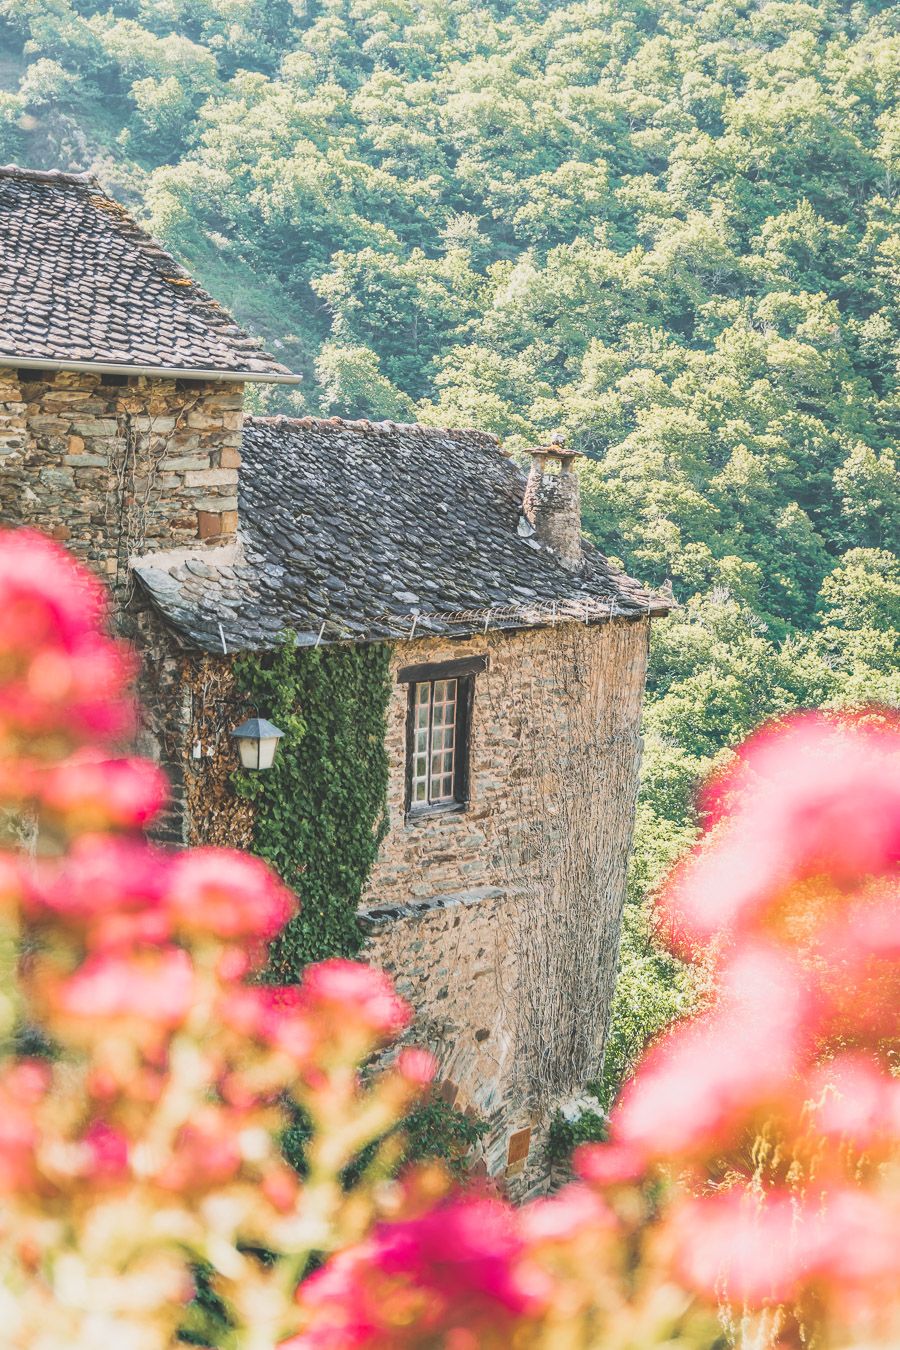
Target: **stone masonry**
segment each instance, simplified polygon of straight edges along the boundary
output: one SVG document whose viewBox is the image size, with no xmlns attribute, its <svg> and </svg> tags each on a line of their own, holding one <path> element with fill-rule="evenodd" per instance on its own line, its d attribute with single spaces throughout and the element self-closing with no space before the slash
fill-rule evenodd
<svg viewBox="0 0 900 1350">
<path fill-rule="evenodd" d="M 193 550 L 235 539 L 238 521 L 238 468 L 240 463 L 242 384 L 233 382 L 206 382 L 104 374 L 97 372 L 0 369 L 0 523 L 39 527 L 115 583 L 126 579 L 129 557 L 148 551 L 189 547 Z"/>
<path fill-rule="evenodd" d="M 549 547 L 567 570 L 575 572 L 583 568 L 584 558 L 582 544 L 578 478 L 573 469 L 574 460 L 581 458 L 579 453 L 554 445 L 532 449 L 532 462 L 523 502 L 523 519 L 530 524 L 541 543 Z"/>
<path fill-rule="evenodd" d="M 599 953 L 589 950 L 599 969 L 585 975 L 599 1005 L 611 994 L 640 752 L 639 720 L 646 664 L 648 620 L 501 634 L 460 642 L 428 640 L 395 646 L 393 667 L 486 654 L 489 666 L 476 679 L 470 749 L 470 804 L 462 813 L 406 818 L 404 776 L 407 687 L 397 683 L 389 712 L 390 824 L 360 917 L 367 932 L 366 958 L 390 971 L 418 1013 L 414 1033 L 438 1054 L 446 1098 L 486 1119 L 485 1165 L 517 1198 L 546 1186 L 545 1142 L 551 1107 L 534 1096 L 528 1046 L 534 1035 L 525 1010 L 533 990 L 555 958 L 577 973 L 579 934 L 566 931 L 566 904 L 554 911 L 553 893 L 593 886 L 597 894 L 588 897 L 608 935 Z M 604 727 L 605 744 L 577 768 L 569 750 L 588 725 Z M 595 1027 L 594 1068 L 598 1068 L 606 1026 Z M 584 799 L 593 805 L 587 818 L 572 805 Z M 540 944 L 550 929 L 551 944 L 546 954 Z M 596 871 L 591 871 L 593 853 L 601 853 Z M 578 773 L 578 782 L 565 783 L 569 771 Z M 580 944 L 591 949 L 586 930 Z"/>
<path fill-rule="evenodd" d="M 388 711 L 389 827 L 360 910 L 365 958 L 389 971 L 416 1012 L 410 1038 L 437 1053 L 443 1099 L 487 1122 L 482 1164 L 517 1199 L 547 1188 L 546 1136 L 556 1099 L 535 1091 L 534 1040 L 552 1037 L 561 1005 L 592 1038 L 584 1053 L 596 1072 L 607 1027 L 594 1010 L 608 1007 L 615 968 L 640 747 L 639 719 L 647 652 L 648 620 L 623 620 L 591 626 L 568 624 L 461 640 L 431 637 L 393 645 L 393 692 Z M 227 783 L 235 758 L 227 730 L 244 709 L 234 701 L 230 658 L 180 652 L 156 614 L 143 609 L 137 617 L 145 677 L 143 749 L 164 762 L 173 780 L 174 802 L 158 833 L 173 842 L 248 845 L 253 830 L 247 803 L 234 798 Z M 395 681 L 400 667 L 484 655 L 488 667 L 476 675 L 470 743 L 470 800 L 465 811 L 407 817 L 405 773 L 408 686 Z M 533 1019 L 535 986 L 556 985 L 563 995 L 544 1021 Z M 570 1001 L 582 987 L 590 990 L 578 1007 Z"/>
</svg>

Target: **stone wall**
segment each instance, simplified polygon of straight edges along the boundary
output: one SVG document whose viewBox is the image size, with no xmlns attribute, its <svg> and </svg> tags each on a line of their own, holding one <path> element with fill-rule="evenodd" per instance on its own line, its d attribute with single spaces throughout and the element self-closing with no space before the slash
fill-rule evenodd
<svg viewBox="0 0 900 1350">
<path fill-rule="evenodd" d="M 166 772 L 171 789 L 165 810 L 148 831 L 154 841 L 181 847 L 189 842 L 187 831 L 190 817 L 188 796 L 191 747 L 191 687 L 188 673 L 190 661 L 176 640 L 138 591 L 129 600 L 122 624 L 139 657 L 136 687 L 136 751 L 159 764 Z"/>
<path fill-rule="evenodd" d="M 231 777 L 240 764 L 231 729 L 254 711 L 236 690 L 232 659 L 186 650 L 137 590 L 124 611 L 123 624 L 140 657 L 137 684 L 137 751 L 163 766 L 172 788 L 166 810 L 149 831 L 153 840 L 179 847 L 210 846 L 249 850 L 253 839 L 253 803 L 235 794 Z"/>
<path fill-rule="evenodd" d="M 30 371 L 0 367 L 0 524 L 31 524 L 54 537 L 117 585 L 127 582 L 127 558 L 153 550 L 232 540 L 237 531 L 237 472 L 240 461 L 242 385 L 234 382 L 206 382 L 119 376 L 83 371 Z"/>
<path fill-rule="evenodd" d="M 405 819 L 405 764 L 407 685 L 396 683 L 388 718 L 388 746 L 391 769 L 388 794 L 389 828 L 365 898 L 365 904 L 393 904 L 498 885 L 505 887 L 510 879 L 510 854 L 522 849 L 532 822 L 522 805 L 538 809 L 540 786 L 533 781 L 537 750 L 548 743 L 569 746 L 586 713 L 590 725 L 609 715 L 633 736 L 637 735 L 646 669 L 648 622 L 644 620 L 587 626 L 568 624 L 513 633 L 493 633 L 465 641 L 427 638 L 395 645 L 392 660 L 393 677 L 403 667 L 487 654 L 488 668 L 476 676 L 470 744 L 470 804 L 466 812 Z M 545 797 L 541 811 L 551 816 L 559 805 Z M 535 707 L 553 723 L 535 725 Z M 603 777 L 603 765 L 596 765 L 596 777 Z"/>
<path fill-rule="evenodd" d="M 394 647 L 393 676 L 403 666 L 485 655 L 488 667 L 477 675 L 471 734 L 470 802 L 467 811 L 405 819 L 405 758 L 407 685 L 395 683 L 388 717 L 389 827 L 359 916 L 367 935 L 364 957 L 389 971 L 417 1012 L 411 1038 L 434 1049 L 441 1063 L 442 1092 L 449 1102 L 488 1121 L 483 1164 L 517 1199 L 546 1187 L 548 1174 L 544 1151 L 547 1127 L 555 1106 L 599 1070 L 615 971 L 640 751 L 640 714 L 649 624 L 644 620 L 493 634 L 462 642 L 429 638 Z M 236 761 L 227 732 L 244 711 L 234 693 L 230 659 L 177 653 L 152 612 L 140 615 L 141 645 L 155 663 L 145 677 L 157 700 L 145 728 L 145 745 L 175 768 L 177 803 L 183 814 L 170 836 L 183 843 L 223 843 L 246 848 L 252 837 L 252 805 L 233 796 L 228 779 Z"/>
<path fill-rule="evenodd" d="M 501 1180 L 514 1199 L 545 1189 L 548 1173 L 544 1147 L 549 1116 L 530 1100 L 526 1079 L 516 1069 L 516 1022 L 514 1000 L 519 981 L 516 898 L 500 887 L 481 887 L 440 899 L 364 910 L 363 924 L 368 934 L 364 957 L 391 974 L 399 991 L 417 1012 L 408 1040 L 431 1049 L 440 1062 L 440 1095 L 451 1105 L 487 1122 L 479 1164 L 487 1174 Z"/>
<path fill-rule="evenodd" d="M 557 1102 L 599 1070 L 614 980 L 640 754 L 640 716 L 648 640 L 647 620 L 590 626 L 570 625 L 456 642 L 425 640 L 396 647 L 393 667 L 486 654 L 489 666 L 476 679 L 471 739 L 470 806 L 465 812 L 405 819 L 406 685 L 397 685 L 389 715 L 390 825 L 361 915 L 369 931 L 366 958 L 392 971 L 417 1011 L 417 1031 L 437 1050 L 448 1095 L 490 1121 L 485 1160 L 492 1175 L 503 1176 L 517 1198 L 545 1184 L 542 1150 L 548 1118 Z"/>
</svg>

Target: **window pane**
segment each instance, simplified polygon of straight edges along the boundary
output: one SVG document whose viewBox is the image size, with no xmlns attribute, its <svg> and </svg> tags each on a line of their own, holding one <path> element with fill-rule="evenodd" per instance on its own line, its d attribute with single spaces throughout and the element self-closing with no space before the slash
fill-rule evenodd
<svg viewBox="0 0 900 1350">
<path fill-rule="evenodd" d="M 454 800 L 455 729 L 457 680 L 441 680 L 435 682 L 432 724 L 429 800 L 433 802 L 441 802 Z"/>
</svg>

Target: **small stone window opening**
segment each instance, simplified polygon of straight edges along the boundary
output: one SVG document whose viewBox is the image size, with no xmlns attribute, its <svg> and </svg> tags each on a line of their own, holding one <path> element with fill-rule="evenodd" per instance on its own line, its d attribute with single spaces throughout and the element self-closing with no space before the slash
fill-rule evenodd
<svg viewBox="0 0 900 1350">
<path fill-rule="evenodd" d="M 398 679 L 409 688 L 406 754 L 406 810 L 409 817 L 435 812 L 464 810 L 469 800 L 469 734 L 471 725 L 476 673 L 486 668 L 486 657 L 476 657 L 457 661 L 410 667 L 400 671 Z"/>
</svg>

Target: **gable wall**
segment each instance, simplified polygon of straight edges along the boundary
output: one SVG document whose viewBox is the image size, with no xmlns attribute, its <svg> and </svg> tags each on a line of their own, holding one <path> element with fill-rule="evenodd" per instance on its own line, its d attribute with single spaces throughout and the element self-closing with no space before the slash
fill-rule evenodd
<svg viewBox="0 0 900 1350">
<path fill-rule="evenodd" d="M 428 640 L 396 646 L 392 668 L 487 653 L 490 665 L 476 680 L 471 747 L 471 805 L 465 813 L 405 821 L 406 685 L 396 685 L 389 714 L 390 826 L 366 896 L 367 959 L 389 970 L 418 1013 L 413 1039 L 426 1039 L 439 1058 L 445 1091 L 459 1108 L 471 1107 L 491 1125 L 485 1148 L 486 1165 L 518 1197 L 547 1185 L 543 1147 L 552 1107 L 599 1071 L 613 989 L 640 756 L 640 712 L 645 677 L 649 624 L 647 620 L 497 634 L 462 643 Z"/>
<path fill-rule="evenodd" d="M 0 367 L 0 524 L 32 525 L 64 543 L 69 550 L 116 584 L 126 582 L 128 557 L 145 551 L 220 542 L 233 537 L 237 528 L 237 472 L 240 461 L 242 385 L 234 382 L 190 382 L 134 376 L 115 384 L 116 377 L 85 371 L 29 371 Z"/>
</svg>

